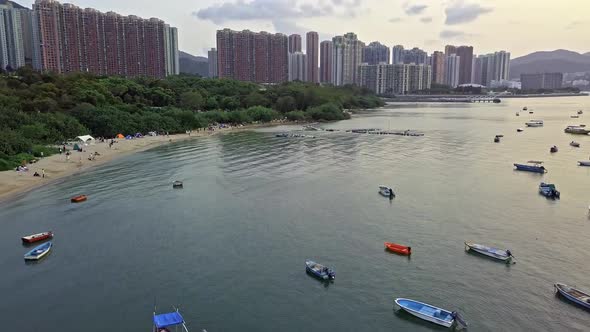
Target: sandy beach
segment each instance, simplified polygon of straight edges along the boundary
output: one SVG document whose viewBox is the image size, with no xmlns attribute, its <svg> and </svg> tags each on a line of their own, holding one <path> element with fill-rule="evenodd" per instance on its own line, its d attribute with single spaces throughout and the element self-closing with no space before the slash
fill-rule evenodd
<svg viewBox="0 0 590 332">
<path fill-rule="evenodd" d="M 127 140 L 119 138 L 110 149 L 107 141 L 102 143 L 98 141 L 94 144 L 83 147 L 84 152 L 72 152 L 68 161 L 65 154 L 58 154 L 43 158 L 33 164 L 27 164 L 28 172 L 17 172 L 13 170 L 0 172 L 0 203 L 39 187 L 103 164 L 119 157 L 145 150 L 164 144 L 177 141 L 213 135 L 234 130 L 246 129 L 246 127 L 231 127 L 207 131 L 193 131 L 190 136 L 186 134 L 179 134 L 167 136 L 148 136 L 141 138 Z M 42 175 L 44 169 L 45 177 L 33 177 L 35 171 Z M 89 160 L 90 153 L 98 153 L 94 160 Z M 73 148 L 68 145 L 68 149 Z"/>
</svg>

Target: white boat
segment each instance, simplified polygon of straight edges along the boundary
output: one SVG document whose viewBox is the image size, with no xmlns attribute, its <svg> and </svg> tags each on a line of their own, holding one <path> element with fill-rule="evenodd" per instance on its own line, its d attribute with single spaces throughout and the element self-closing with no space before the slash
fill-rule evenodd
<svg viewBox="0 0 590 332">
<path fill-rule="evenodd" d="M 393 189 L 386 186 L 379 186 L 379 192 L 382 196 L 389 197 L 395 197 L 395 193 L 394 193 Z"/>
<path fill-rule="evenodd" d="M 50 251 L 52 247 L 52 242 L 50 241 L 36 247 L 31 250 L 24 255 L 24 259 L 27 260 L 39 260 L 47 255 Z"/>
<path fill-rule="evenodd" d="M 465 247 L 467 251 L 473 251 L 480 254 L 499 260 L 503 261 L 507 263 L 510 263 L 513 257 L 510 250 L 504 250 L 473 243 L 465 242 Z"/>
<path fill-rule="evenodd" d="M 581 126 L 576 126 L 570 125 L 572 126 L 567 126 L 564 132 L 572 134 L 578 134 L 587 135 L 589 132 L 590 134 L 590 130 L 587 130 L 585 127 Z"/>
<path fill-rule="evenodd" d="M 524 124 L 528 127 L 543 127 L 544 123 L 543 120 L 531 120 L 529 121 Z"/>
<path fill-rule="evenodd" d="M 590 161 L 578 161 L 579 165 L 579 166 L 583 166 L 590 167 Z"/>
<path fill-rule="evenodd" d="M 570 141 L 570 146 L 575 147 L 580 147 L 580 143 L 578 142 L 572 141 L 571 143 Z"/>
<path fill-rule="evenodd" d="M 400 308 L 413 315 L 424 320 L 446 327 L 451 327 L 457 322 L 466 327 L 467 325 L 463 319 L 459 316 L 457 312 L 453 312 L 414 300 L 403 298 L 398 298 L 394 301 Z"/>
</svg>

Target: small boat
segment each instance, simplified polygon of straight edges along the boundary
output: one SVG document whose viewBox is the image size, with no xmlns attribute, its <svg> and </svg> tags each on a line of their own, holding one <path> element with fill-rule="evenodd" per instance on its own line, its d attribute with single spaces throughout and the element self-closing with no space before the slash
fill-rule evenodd
<svg viewBox="0 0 590 332">
<path fill-rule="evenodd" d="M 526 107 L 522 107 L 524 108 L 521 110 L 526 111 L 528 110 L 528 107 L 524 106 Z"/>
<path fill-rule="evenodd" d="M 579 118 L 579 115 L 571 115 L 570 118 Z"/>
<path fill-rule="evenodd" d="M 50 231 L 46 232 L 44 232 L 36 234 L 34 234 L 22 237 L 21 239 L 23 243 L 28 244 L 46 240 L 47 239 L 53 238 L 53 233 Z"/>
<path fill-rule="evenodd" d="M 398 244 L 394 243 L 386 242 L 384 244 L 386 249 L 395 253 L 408 256 L 411 255 L 411 247 Z"/>
<path fill-rule="evenodd" d="M 522 132 L 525 130 L 522 128 L 517 128 L 517 132 Z"/>
<path fill-rule="evenodd" d="M 555 188 L 557 187 L 553 184 L 549 184 L 541 182 L 539 188 L 539 193 L 547 198 L 558 199 L 560 198 L 560 192 Z"/>
<path fill-rule="evenodd" d="M 504 250 L 473 243 L 465 242 L 465 247 L 467 251 L 472 251 L 489 257 L 509 263 L 511 262 L 513 257 L 510 250 Z"/>
<path fill-rule="evenodd" d="M 570 141 L 570 146 L 575 147 L 580 147 L 580 143 L 573 141 L 571 143 Z"/>
<path fill-rule="evenodd" d="M 275 137 L 278 137 L 285 138 L 289 137 L 289 134 L 287 133 L 279 133 L 281 134 L 276 134 Z"/>
<path fill-rule="evenodd" d="M 586 167 L 590 166 L 590 161 L 578 161 L 579 166 L 588 166 Z"/>
<path fill-rule="evenodd" d="M 447 327 L 450 327 L 457 323 L 467 327 L 467 323 L 463 320 L 457 312 L 453 312 L 414 300 L 402 298 L 398 298 L 394 301 L 400 308 L 413 315 L 424 320 Z"/>
<path fill-rule="evenodd" d="M 529 111 L 529 114 L 533 114 L 534 112 L 533 111 Z"/>
<path fill-rule="evenodd" d="M 496 143 L 499 143 L 500 141 L 500 137 L 496 136 L 494 139 L 495 144 Z"/>
<path fill-rule="evenodd" d="M 555 153 L 558 152 L 558 147 L 554 145 L 554 146 L 551 147 L 550 150 L 551 153 Z"/>
<path fill-rule="evenodd" d="M 585 126 L 581 125 L 579 126 L 567 126 L 564 132 L 572 134 L 576 134 L 587 135 L 589 132 L 590 134 L 590 130 L 585 129 Z"/>
<path fill-rule="evenodd" d="M 78 203 L 83 202 L 87 200 L 87 196 L 85 195 L 77 195 L 79 196 L 72 197 L 71 200 L 72 203 Z"/>
<path fill-rule="evenodd" d="M 583 112 L 584 111 L 580 110 L 576 113 L 579 115 L 583 114 Z"/>
<path fill-rule="evenodd" d="M 590 296 L 589 294 L 570 286 L 560 283 L 555 283 L 554 286 L 557 293 L 563 295 L 567 299 L 585 308 L 590 309 Z"/>
<path fill-rule="evenodd" d="M 523 171 L 533 172 L 538 173 L 545 173 L 547 172 L 546 168 L 542 165 L 543 161 L 529 161 L 528 164 L 521 164 L 515 163 L 514 165 L 516 168 L 516 170 Z"/>
<path fill-rule="evenodd" d="M 49 253 L 52 247 L 52 243 L 53 242 L 49 241 L 34 248 L 30 251 L 25 254 L 24 257 L 25 260 L 39 260 L 45 256 Z"/>
<path fill-rule="evenodd" d="M 524 124 L 528 127 L 543 127 L 544 123 L 543 120 L 531 120 L 529 121 Z"/>
<path fill-rule="evenodd" d="M 188 332 L 188 328 L 186 326 L 184 319 L 180 313 L 178 308 L 172 307 L 176 310 L 169 313 L 157 314 L 154 310 L 153 317 L 153 322 L 154 326 L 153 331 L 162 332 L 169 332 L 169 327 L 176 327 L 180 326 L 180 331 Z"/>
<path fill-rule="evenodd" d="M 503 134 L 499 134 L 494 137 L 502 138 L 505 136 Z"/>
<path fill-rule="evenodd" d="M 520 115 L 519 112 L 516 112 L 516 116 L 519 116 Z"/>
<path fill-rule="evenodd" d="M 382 196 L 386 197 L 393 198 L 396 196 L 394 191 L 393 188 L 390 188 L 386 186 L 379 186 L 379 192 Z"/>
<path fill-rule="evenodd" d="M 306 260 L 306 271 L 316 277 L 322 280 L 334 280 L 335 278 L 335 272 L 331 269 L 327 267 L 310 260 Z"/>
<path fill-rule="evenodd" d="M 183 188 L 183 182 L 179 181 L 174 181 L 173 184 L 173 188 Z"/>
</svg>

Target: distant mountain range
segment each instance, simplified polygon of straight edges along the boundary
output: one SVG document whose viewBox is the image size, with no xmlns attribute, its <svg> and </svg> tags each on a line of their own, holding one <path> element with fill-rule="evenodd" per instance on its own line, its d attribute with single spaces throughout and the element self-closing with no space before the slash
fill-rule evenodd
<svg viewBox="0 0 590 332">
<path fill-rule="evenodd" d="M 513 59 L 510 64 L 510 78 L 519 78 L 521 73 L 561 72 L 568 73 L 590 71 L 590 52 L 585 53 L 583 54 L 571 51 L 560 49 L 561 50 L 535 52 L 524 56 Z"/>
<path fill-rule="evenodd" d="M 206 57 L 198 56 L 194 56 L 185 52 L 181 51 L 179 53 L 179 62 L 180 72 L 187 74 L 199 75 L 203 77 L 208 77 L 208 60 Z"/>
</svg>

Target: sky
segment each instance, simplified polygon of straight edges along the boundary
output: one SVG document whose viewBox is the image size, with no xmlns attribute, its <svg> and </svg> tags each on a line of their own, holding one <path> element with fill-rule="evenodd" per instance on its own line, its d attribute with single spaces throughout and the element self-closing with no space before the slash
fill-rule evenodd
<svg viewBox="0 0 590 332">
<path fill-rule="evenodd" d="M 322 41 L 349 32 L 355 32 L 364 43 L 379 41 L 388 46 L 400 44 L 407 48 L 419 47 L 429 52 L 443 50 L 445 44 L 464 45 L 473 45 L 475 54 L 483 54 L 503 50 L 511 52 L 513 58 L 536 51 L 566 49 L 582 53 L 590 52 L 590 0 L 370 0 L 140 0 L 71 0 L 76 6 L 96 8 L 101 11 L 114 11 L 124 15 L 133 14 L 144 18 L 157 17 L 178 28 L 179 32 L 179 49 L 194 55 L 206 55 L 209 48 L 215 47 L 215 31 L 226 27 L 230 29 L 304 34 L 308 31 L 318 31 Z M 34 0 L 15 0 L 19 4 L 30 7 Z"/>
</svg>

